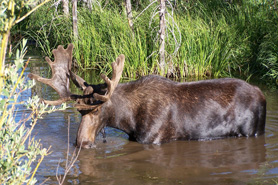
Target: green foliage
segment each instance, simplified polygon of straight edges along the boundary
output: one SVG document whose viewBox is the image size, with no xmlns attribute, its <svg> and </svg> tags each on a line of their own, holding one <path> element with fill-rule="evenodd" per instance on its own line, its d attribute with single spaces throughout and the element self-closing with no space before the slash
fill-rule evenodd
<svg viewBox="0 0 278 185">
<path fill-rule="evenodd" d="M 262 64 L 267 72 L 263 74 L 263 77 L 267 79 L 272 79 L 278 86 L 278 36 L 276 31 L 274 38 L 272 35 L 268 35 L 264 36 L 263 41 L 260 45 L 260 47 L 258 55 L 258 62 Z"/>
<path fill-rule="evenodd" d="M 278 25 L 277 26 L 278 18 L 278 14 L 277 10 L 273 7 L 272 1 L 264 0 L 254 1 L 248 0 L 250 1 L 243 1 L 241 6 L 236 6 L 237 14 L 233 14 L 236 18 L 233 24 L 237 26 L 236 28 L 240 30 L 239 34 L 244 36 L 244 41 L 242 45 L 245 44 L 246 48 L 240 55 L 245 61 L 242 61 L 241 64 L 243 70 L 248 70 L 248 73 L 256 76 L 260 76 L 267 81 L 272 81 L 277 83 L 277 72 L 278 61 L 276 57 L 278 50 L 277 45 L 278 37 L 277 33 Z"/>
<path fill-rule="evenodd" d="M 145 31 L 139 28 L 136 28 L 136 33 L 134 37 L 132 32 L 127 23 L 124 15 L 120 15 L 113 9 L 105 11 L 101 11 L 100 9 L 94 9 L 90 15 L 87 11 L 80 11 L 79 25 L 79 38 L 78 43 L 75 43 L 75 56 L 78 62 L 78 65 L 83 68 L 95 68 L 97 67 L 104 71 L 110 70 L 110 64 L 119 54 L 124 53 L 126 57 L 126 75 L 135 77 L 137 72 L 141 74 L 146 74 L 148 71 L 148 66 L 146 60 L 148 53 L 145 33 L 140 33 L 140 31 Z M 89 21 L 92 24 L 88 24 Z"/>
<path fill-rule="evenodd" d="M 37 0 L 2 0 L 0 6 L 0 34 L 1 32 L 0 41 L 0 89 L 2 89 L 4 82 L 5 57 L 10 34 L 10 30 L 11 30 L 13 26 L 20 22 L 30 15 L 30 14 L 50 0 L 45 0 L 41 1 Z"/>
<path fill-rule="evenodd" d="M 0 184 L 35 184 L 36 180 L 34 177 L 36 171 L 44 157 L 48 154 L 48 149 L 42 147 L 39 141 L 35 140 L 34 136 L 31 135 L 33 129 L 36 124 L 38 119 L 41 118 L 43 113 L 50 113 L 57 110 L 54 106 L 50 108 L 43 103 L 40 103 L 37 96 L 29 99 L 26 103 L 17 101 L 23 92 L 29 89 L 34 85 L 34 81 L 27 81 L 23 75 L 26 67 L 29 61 L 26 62 L 25 67 L 23 57 L 26 52 L 26 40 L 23 40 L 21 52 L 17 50 L 17 57 L 15 61 L 5 67 L 5 77 L 6 75 L 5 83 L 0 93 L 0 161 Z M 30 111 L 21 120 L 15 119 L 15 117 L 20 106 L 26 106 Z M 58 108 L 62 110 L 66 107 L 65 106 Z M 36 164 L 34 169 L 33 167 L 35 162 Z"/>
<path fill-rule="evenodd" d="M 57 15 L 54 8 L 50 8 L 50 4 L 49 6 L 44 6 L 47 7 L 39 11 L 35 12 L 31 15 L 29 19 L 24 22 L 26 31 L 22 33 L 33 41 L 36 40 L 36 46 L 39 46 L 42 51 L 44 55 L 51 57 L 52 53 L 51 51 L 59 45 L 66 45 L 71 42 L 72 28 L 71 20 L 69 18 L 62 15 Z"/>
<path fill-rule="evenodd" d="M 225 75 L 223 76 L 228 76 L 231 70 L 231 64 L 233 59 L 235 44 L 236 32 L 231 30 L 231 29 L 227 23 L 224 16 L 219 18 L 213 17 L 209 17 L 211 24 L 208 23 L 205 20 L 198 17 L 187 15 L 189 16 L 184 17 L 183 21 L 180 21 L 180 25 L 183 39 L 181 47 L 179 51 L 179 55 L 177 65 L 181 63 L 184 65 L 181 72 L 181 76 L 209 76 L 213 75 L 214 77 Z M 212 23 L 215 19 L 219 19 L 217 23 L 212 25 Z M 209 19 L 206 16 L 205 19 Z"/>
<path fill-rule="evenodd" d="M 219 0 L 212 0 L 208 1 L 201 0 L 197 1 L 178 1 L 167 8 L 168 13 L 167 18 L 166 59 L 168 70 L 176 77 L 195 76 L 228 76 L 239 74 L 248 77 L 252 75 L 259 76 L 267 80 L 271 79 L 277 82 L 277 42 L 278 38 L 277 31 L 278 14 L 272 1 L 266 0 L 251 1 L 253 0 L 228 2 Z M 152 73 L 158 73 L 158 45 L 159 17 L 157 11 L 158 3 L 153 3 L 147 10 L 143 10 L 149 5 L 147 1 L 139 1 L 133 5 L 134 27 L 134 34 L 129 27 L 126 16 L 124 4 L 119 1 L 98 1 L 93 4 L 92 12 L 83 7 L 79 6 L 78 23 L 79 38 L 75 45 L 75 51 L 74 56 L 79 67 L 83 69 L 96 68 L 107 72 L 111 71 L 110 63 L 121 53 L 126 55 L 125 76 L 135 77 Z M 46 55 L 50 55 L 50 51 L 59 44 L 67 44 L 71 39 L 71 20 L 66 20 L 59 11 L 55 12 L 54 8 L 48 7 L 42 13 L 34 14 L 30 20 L 30 34 L 40 45 Z"/>
</svg>

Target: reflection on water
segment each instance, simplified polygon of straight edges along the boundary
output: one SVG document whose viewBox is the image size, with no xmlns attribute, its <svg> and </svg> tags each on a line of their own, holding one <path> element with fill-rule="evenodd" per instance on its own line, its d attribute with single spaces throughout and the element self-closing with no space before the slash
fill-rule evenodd
<svg viewBox="0 0 278 185">
<path fill-rule="evenodd" d="M 82 173 L 78 177 L 81 182 L 87 182 L 83 184 L 154 184 L 158 183 L 171 184 L 196 184 L 200 183 L 207 184 L 226 184 L 245 181 L 248 175 L 250 179 L 254 173 L 253 169 L 258 169 L 260 164 L 265 161 L 265 156 L 264 137 L 259 138 L 243 139 L 234 139 L 207 141 L 197 142 L 199 141 L 180 141 L 164 144 L 160 146 L 146 145 L 141 145 L 137 143 L 129 142 L 119 151 L 114 153 L 122 153 L 123 155 L 112 158 L 98 159 L 96 150 L 90 151 L 82 151 L 79 157 L 79 168 Z"/>
<path fill-rule="evenodd" d="M 273 181 L 278 175 L 278 91 L 271 91 L 263 87 L 267 100 L 267 113 L 266 134 L 257 138 L 231 138 L 209 141 L 178 141 L 165 144 L 160 146 L 152 145 L 144 145 L 134 142 L 128 141 L 125 134 L 115 129 L 106 128 L 107 136 L 107 143 L 103 143 L 101 135 L 97 139 L 97 144 L 96 149 L 82 150 L 75 164 L 67 178 L 65 184 L 99 184 L 103 185 L 110 184 L 131 184 L 133 185 L 140 184 L 231 184 L 262 183 L 267 182 L 272 185 Z M 39 121 L 35 128 L 36 138 L 40 139 L 45 148 L 51 146 L 52 153 L 46 157 L 39 169 L 36 176 L 39 182 L 43 182 L 46 178 L 50 178 L 45 184 L 57 184 L 56 175 L 57 164 L 60 160 L 62 167 L 65 166 L 65 162 L 67 151 L 67 143 L 68 133 L 67 128 L 68 118 L 70 118 L 70 146 L 69 150 L 70 154 L 73 153 L 76 134 L 81 118 L 78 112 L 73 109 L 67 109 L 66 111 L 53 113 L 49 115 L 45 115 L 44 119 Z M 23 100 L 32 95 L 38 94 L 46 99 L 53 99 L 58 98 L 56 94 L 51 88 L 39 84 L 31 91 L 26 93 L 22 98 Z M 44 63 L 32 63 L 26 73 L 31 72 L 45 76 L 50 72 Z M 94 78 L 86 73 L 86 80 L 91 82 L 100 77 Z M 65 169 L 60 167 L 57 173 L 63 175 Z M 27 110 L 20 110 L 18 116 L 22 115 Z M 71 90 L 77 92 L 76 88 Z"/>
</svg>

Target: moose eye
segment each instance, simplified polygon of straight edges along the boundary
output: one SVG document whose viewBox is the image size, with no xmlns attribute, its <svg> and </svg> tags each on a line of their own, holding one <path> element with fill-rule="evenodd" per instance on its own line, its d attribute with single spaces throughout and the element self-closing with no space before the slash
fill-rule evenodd
<svg viewBox="0 0 278 185">
<path fill-rule="evenodd" d="M 98 109 L 95 109 L 91 111 L 92 114 L 97 115 L 99 111 Z"/>
</svg>

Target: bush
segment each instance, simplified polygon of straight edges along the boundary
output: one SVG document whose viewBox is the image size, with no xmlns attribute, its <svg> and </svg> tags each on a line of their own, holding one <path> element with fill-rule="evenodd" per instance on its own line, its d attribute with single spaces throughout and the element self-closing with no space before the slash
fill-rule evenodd
<svg viewBox="0 0 278 185">
<path fill-rule="evenodd" d="M 0 184 L 35 184 L 36 180 L 34 176 L 42 160 L 48 153 L 48 149 L 42 147 L 39 141 L 35 140 L 34 136 L 31 135 L 32 131 L 38 120 L 45 113 L 49 113 L 55 111 L 56 107 L 49 108 L 44 103 L 40 103 L 38 97 L 29 98 L 28 102 L 19 102 L 19 96 L 34 85 L 33 81 L 27 81 L 23 75 L 26 67 L 30 61 L 24 62 L 23 57 L 26 52 L 26 40 L 23 41 L 21 52 L 17 51 L 16 60 L 10 64 L 5 66 L 5 77 L 6 77 L 4 86 L 1 90 L 0 99 L 0 156 Z M 25 106 L 31 110 L 25 117 L 20 120 L 16 119 L 17 109 L 21 106 Z M 65 108 L 65 106 L 60 108 L 61 110 Z"/>
</svg>

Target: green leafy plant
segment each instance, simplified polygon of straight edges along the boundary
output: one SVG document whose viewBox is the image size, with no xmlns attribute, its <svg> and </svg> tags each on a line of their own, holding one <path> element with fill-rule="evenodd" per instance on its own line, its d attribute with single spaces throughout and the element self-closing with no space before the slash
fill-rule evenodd
<svg viewBox="0 0 278 185">
<path fill-rule="evenodd" d="M 1 0 L 0 9 L 0 34 L 1 32 L 0 41 L 0 89 L 2 89 L 5 77 L 4 75 L 5 63 L 5 59 L 8 42 L 10 34 L 10 32 L 13 26 L 17 24 L 23 20 L 40 7 L 44 5 L 46 3 L 50 1 L 51 0 L 38 1 L 40 0 L 23 0 L 25 1 L 19 0 Z"/>
<path fill-rule="evenodd" d="M 32 135 L 32 131 L 38 120 L 43 114 L 52 112 L 58 110 L 63 110 L 67 107 L 64 105 L 58 108 L 50 107 L 39 101 L 41 100 L 36 96 L 29 98 L 29 100 L 25 102 L 19 102 L 19 96 L 33 86 L 34 82 L 26 79 L 24 76 L 24 72 L 29 62 L 29 59 L 26 63 L 23 58 L 26 51 L 26 40 L 23 40 L 21 51 L 17 51 L 17 56 L 14 62 L 5 66 L 5 73 L 6 79 L 0 95 L 0 174 L 0 184 L 35 184 L 36 180 L 34 176 L 41 162 L 48 153 L 49 149 L 43 148 L 40 143 Z M 25 117 L 20 120 L 16 119 L 17 111 L 20 106 L 24 106 L 31 111 L 25 115 Z M 34 169 L 31 167 L 35 165 Z"/>
</svg>

